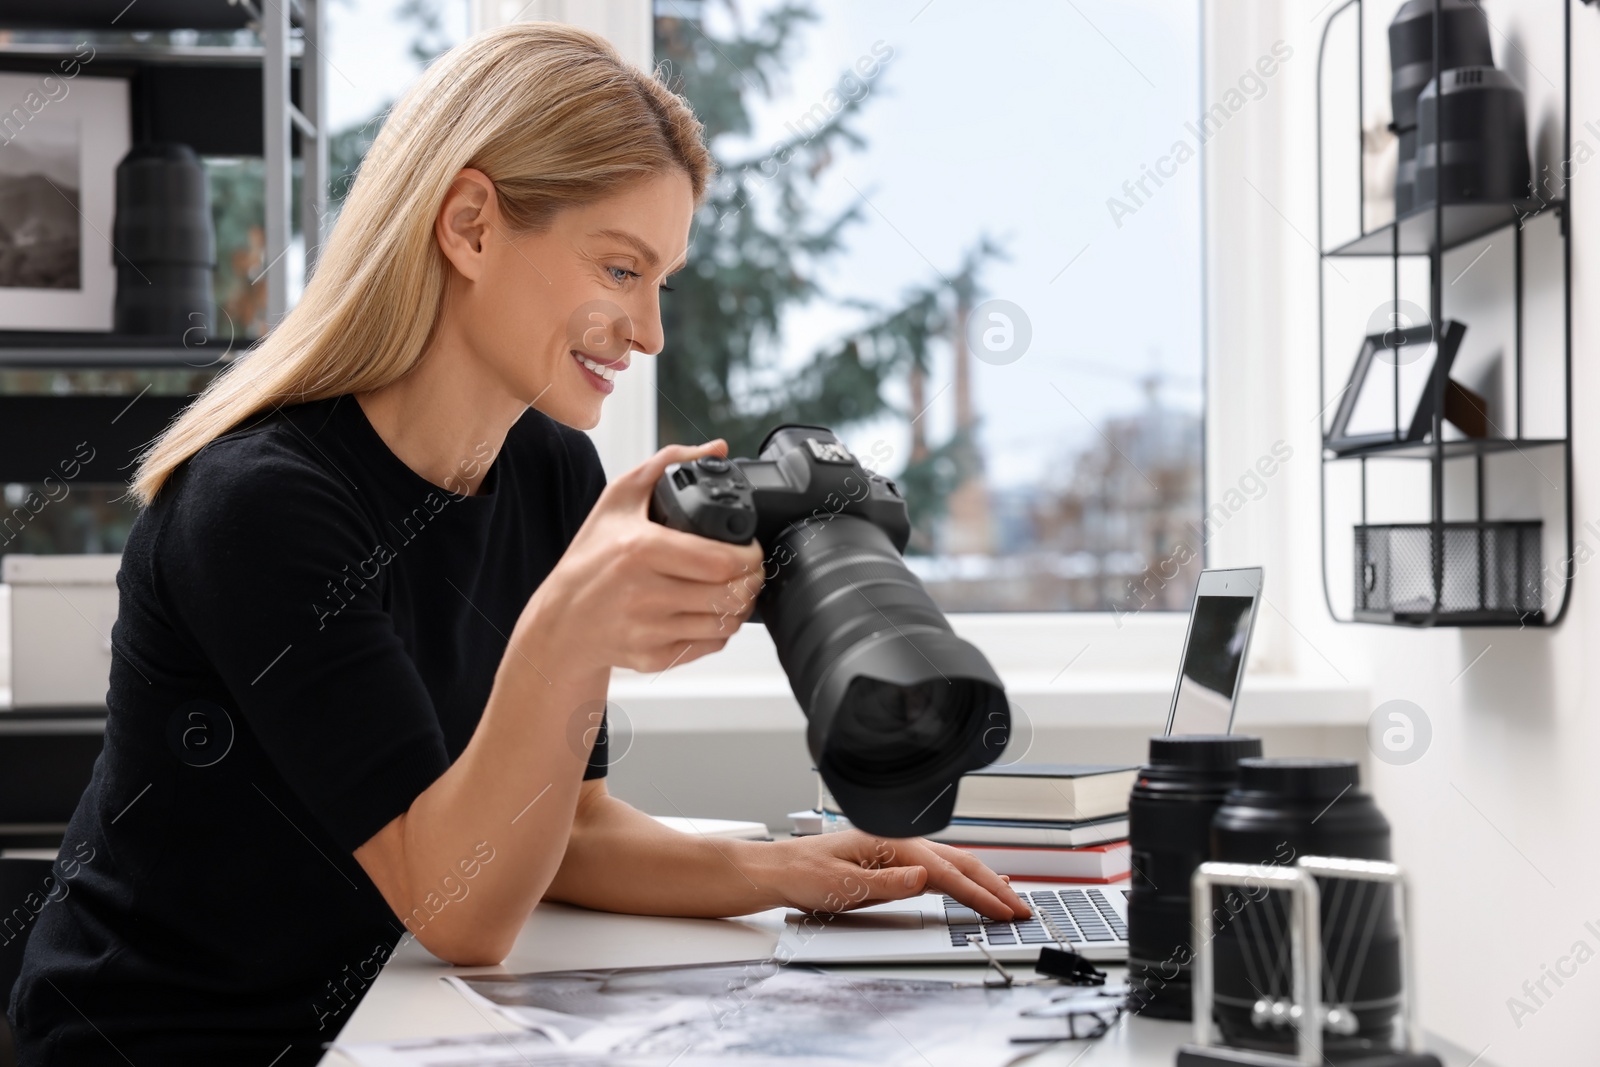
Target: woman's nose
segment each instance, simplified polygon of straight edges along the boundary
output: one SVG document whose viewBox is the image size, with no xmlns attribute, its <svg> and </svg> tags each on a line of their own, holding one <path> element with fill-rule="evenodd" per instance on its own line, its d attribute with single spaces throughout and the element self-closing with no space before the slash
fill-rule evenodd
<svg viewBox="0 0 1600 1067">
<path fill-rule="evenodd" d="M 631 339 L 633 348 L 647 355 L 658 355 L 664 347 L 664 331 L 660 312 L 659 297 L 653 296 L 643 302 L 631 319 L 632 335 Z"/>
</svg>

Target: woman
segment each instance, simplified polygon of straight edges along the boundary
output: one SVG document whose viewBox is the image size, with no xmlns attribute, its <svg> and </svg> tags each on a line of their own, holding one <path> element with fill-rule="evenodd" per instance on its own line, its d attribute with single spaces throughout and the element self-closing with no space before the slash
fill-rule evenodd
<svg viewBox="0 0 1600 1067">
<path fill-rule="evenodd" d="M 632 355 L 663 348 L 658 291 L 684 260 L 691 219 L 712 168 L 699 125 L 685 103 L 589 33 L 553 24 L 521 24 L 475 38 L 439 60 L 397 106 L 370 153 L 302 301 L 257 349 L 216 380 L 143 458 L 133 489 L 144 506 L 123 555 L 105 748 L 68 831 L 56 897 L 35 921 L 11 1009 L 24 1064 L 314 1063 L 403 935 L 451 964 L 497 964 L 540 899 L 650 915 L 733 916 L 779 905 L 833 911 L 938 889 L 995 918 L 1028 912 L 1006 883 L 962 851 L 920 841 L 882 841 L 854 833 L 769 843 L 713 842 L 668 830 L 605 792 L 605 747 L 595 730 L 613 666 L 657 672 L 719 649 L 750 608 L 743 581 L 760 570 L 760 547 L 721 545 L 648 522 L 647 494 L 666 466 L 725 446 L 670 447 L 608 486 L 586 435 Z"/>
</svg>

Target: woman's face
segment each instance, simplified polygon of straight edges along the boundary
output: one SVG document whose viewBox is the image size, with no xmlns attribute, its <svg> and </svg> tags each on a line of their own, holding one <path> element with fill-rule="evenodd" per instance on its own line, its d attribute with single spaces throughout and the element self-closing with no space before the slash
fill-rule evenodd
<svg viewBox="0 0 1600 1067">
<path fill-rule="evenodd" d="M 602 405 L 637 353 L 656 355 L 664 344 L 658 296 L 663 279 L 683 265 L 694 204 L 688 176 L 677 169 L 638 181 L 606 199 L 560 211 L 543 233 L 514 236 L 485 188 L 463 190 L 461 180 L 440 215 L 437 236 L 458 272 L 452 281 L 447 313 L 475 355 L 512 396 L 569 426 L 587 429 L 598 423 Z M 480 201 L 477 211 L 453 209 L 464 193 Z M 466 171 L 462 178 L 488 182 L 475 172 Z"/>
</svg>

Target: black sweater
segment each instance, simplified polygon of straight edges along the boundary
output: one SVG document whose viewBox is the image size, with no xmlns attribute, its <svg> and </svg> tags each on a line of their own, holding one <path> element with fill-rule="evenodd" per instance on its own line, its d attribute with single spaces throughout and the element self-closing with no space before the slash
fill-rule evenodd
<svg viewBox="0 0 1600 1067">
<path fill-rule="evenodd" d="M 67 832 L 49 898 L 33 920 L 11 1009 L 23 1064 L 315 1064 L 400 938 L 471 889 L 471 878 L 494 859 L 494 842 L 482 842 L 441 875 L 438 891 L 401 924 L 351 854 L 409 806 L 460 754 L 478 723 L 512 627 L 529 597 L 558 560 L 605 484 L 589 438 L 531 410 L 515 425 L 475 496 L 458 495 L 420 478 L 387 448 L 351 395 L 280 410 L 210 444 L 181 468 L 134 524 L 123 556 L 104 748 Z M 468 478 L 493 456 L 487 442 L 457 464 Z M 584 777 L 604 775 L 603 730 Z"/>
</svg>

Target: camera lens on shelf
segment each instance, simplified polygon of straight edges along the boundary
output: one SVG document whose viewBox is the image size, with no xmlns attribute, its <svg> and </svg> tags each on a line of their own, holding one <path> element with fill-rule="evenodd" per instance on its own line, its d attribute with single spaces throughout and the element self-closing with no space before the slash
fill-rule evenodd
<svg viewBox="0 0 1600 1067">
<path fill-rule="evenodd" d="M 1505 203 L 1532 194 L 1524 93 L 1510 75 L 1491 66 L 1470 66 L 1442 71 L 1440 77 L 1429 81 L 1417 100 L 1418 141 L 1415 176 L 1416 204 Z"/>
<path fill-rule="evenodd" d="M 193 150 L 184 144 L 144 142 L 130 150 L 116 169 L 116 208 L 112 237 L 117 280 L 113 312 L 114 330 L 120 334 L 186 339 L 197 329 L 204 335 L 213 317 L 212 273 L 217 256 L 205 167 Z"/>
<path fill-rule="evenodd" d="M 1472 0 L 1407 0 L 1399 9 L 1388 28 L 1391 78 L 1391 113 L 1399 140 L 1396 180 L 1396 215 L 1403 216 L 1418 206 L 1417 185 L 1419 133 L 1418 128 L 1418 96 L 1434 74 L 1434 9 L 1440 10 L 1440 71 L 1466 66 L 1493 66 L 1488 19 Z"/>
<path fill-rule="evenodd" d="M 1211 820 L 1236 781 L 1238 760 L 1262 755 L 1260 738 L 1225 735 L 1151 737 L 1149 745 L 1149 764 L 1141 769 L 1129 799 L 1129 835 L 1133 873 L 1128 907 L 1130 1008 L 1149 1016 L 1188 1020 L 1191 1016 L 1190 966 L 1193 956 L 1191 943 L 1190 880 L 1197 866 L 1210 858 Z"/>
<path fill-rule="evenodd" d="M 1390 860 L 1390 826 L 1369 795 L 1357 791 L 1360 773 L 1354 759 L 1241 759 L 1236 783 L 1212 821 L 1212 859 L 1269 866 L 1294 864 L 1300 855 Z M 1334 1060 L 1389 1050 L 1401 1000 L 1401 956 L 1392 887 L 1363 881 L 1319 877 L 1322 954 L 1322 1003 L 1342 1008 L 1341 1018 L 1355 1020 L 1348 1030 L 1324 1033 L 1325 1053 Z M 1217 887 L 1213 898 L 1215 1013 L 1225 1045 L 1286 1053 L 1297 1040 L 1287 1012 L 1271 1010 L 1292 1003 L 1292 968 L 1288 932 L 1288 893 L 1260 887 Z"/>
</svg>

